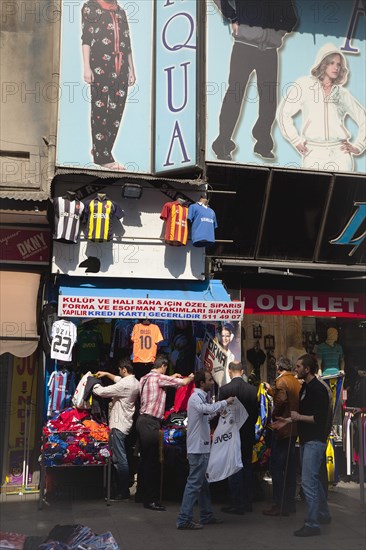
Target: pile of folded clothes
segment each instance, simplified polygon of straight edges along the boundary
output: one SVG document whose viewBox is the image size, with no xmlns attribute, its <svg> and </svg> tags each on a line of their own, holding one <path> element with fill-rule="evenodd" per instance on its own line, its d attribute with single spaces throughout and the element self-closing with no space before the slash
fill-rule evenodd
<svg viewBox="0 0 366 550">
<path fill-rule="evenodd" d="M 103 534 L 97 535 L 88 527 L 79 524 L 77 525 L 56 525 L 46 537 L 30 536 L 14 533 L 0 532 L 0 548 L 11 548 L 15 550 L 73 550 L 77 549 L 92 550 L 121 550 L 111 532 L 107 532 Z"/>
<path fill-rule="evenodd" d="M 63 411 L 45 425 L 43 429 L 43 438 L 42 453 L 45 467 L 65 465 L 87 465 L 104 464 L 110 455 L 108 445 L 109 433 L 109 429 L 107 425 L 94 420 L 89 410 L 81 410 L 74 408 L 68 408 Z"/>
</svg>

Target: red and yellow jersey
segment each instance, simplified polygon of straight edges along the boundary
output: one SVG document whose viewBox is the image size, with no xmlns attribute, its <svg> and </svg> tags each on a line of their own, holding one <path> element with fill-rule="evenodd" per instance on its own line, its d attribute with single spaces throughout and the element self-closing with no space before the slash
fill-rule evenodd
<svg viewBox="0 0 366 550">
<path fill-rule="evenodd" d="M 179 246 L 186 245 L 188 237 L 188 223 L 187 219 L 188 215 L 188 207 L 184 206 L 177 201 L 173 202 L 169 202 L 165 204 L 161 213 L 160 218 L 166 221 L 165 242 L 170 245 Z"/>
<path fill-rule="evenodd" d="M 131 339 L 133 343 L 133 362 L 150 363 L 154 362 L 157 354 L 157 344 L 164 339 L 158 326 L 152 323 L 148 325 L 141 323 L 137 323 L 134 327 L 132 332 Z"/>
<path fill-rule="evenodd" d="M 119 205 L 109 200 L 106 196 L 102 198 L 98 196 L 98 197 L 86 203 L 85 213 L 87 218 L 87 238 L 92 241 L 101 242 L 109 241 L 113 238 L 112 223 L 113 216 L 119 219 L 123 218 L 123 212 L 119 206 Z"/>
</svg>

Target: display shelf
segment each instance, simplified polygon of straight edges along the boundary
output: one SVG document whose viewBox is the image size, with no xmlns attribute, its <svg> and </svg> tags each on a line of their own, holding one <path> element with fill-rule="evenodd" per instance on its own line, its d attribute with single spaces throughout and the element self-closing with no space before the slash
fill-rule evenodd
<svg viewBox="0 0 366 550">
<path fill-rule="evenodd" d="M 46 474 L 48 469 L 63 469 L 63 470 L 79 468 L 92 468 L 103 467 L 103 487 L 106 494 L 106 505 L 110 507 L 111 501 L 111 457 L 106 457 L 104 462 L 88 464 L 76 464 L 68 463 L 62 464 L 46 465 L 45 462 L 44 450 L 47 437 L 43 435 L 42 442 L 42 448 L 40 464 L 40 479 L 39 496 L 38 509 L 42 510 L 45 503 L 49 504 L 45 497 Z M 58 435 L 68 433 L 69 432 L 53 432 Z M 102 442 L 96 441 L 98 443 Z"/>
</svg>

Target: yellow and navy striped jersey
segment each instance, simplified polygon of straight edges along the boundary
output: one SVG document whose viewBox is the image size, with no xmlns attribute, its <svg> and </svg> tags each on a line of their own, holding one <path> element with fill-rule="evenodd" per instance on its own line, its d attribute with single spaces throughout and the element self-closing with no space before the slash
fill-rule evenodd
<svg viewBox="0 0 366 550">
<path fill-rule="evenodd" d="M 87 239 L 96 242 L 104 242 L 109 241 L 113 238 L 112 223 L 113 217 L 120 219 L 125 215 L 119 205 L 113 202 L 106 196 L 98 196 L 96 198 L 85 203 L 85 209 L 87 228 Z"/>
</svg>

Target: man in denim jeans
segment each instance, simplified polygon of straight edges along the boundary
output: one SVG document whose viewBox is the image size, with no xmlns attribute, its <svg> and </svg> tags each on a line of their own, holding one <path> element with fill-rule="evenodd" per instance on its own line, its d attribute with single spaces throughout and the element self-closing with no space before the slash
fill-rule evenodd
<svg viewBox="0 0 366 550">
<path fill-rule="evenodd" d="M 298 358 L 295 369 L 298 379 L 303 381 L 300 393 L 300 399 L 299 412 L 291 411 L 289 418 L 279 418 L 271 426 L 276 429 L 282 427 L 284 423 L 297 422 L 300 445 L 300 453 L 302 465 L 301 477 L 303 490 L 308 510 L 304 526 L 294 532 L 294 536 L 305 537 L 320 535 L 320 524 L 330 524 L 331 518 L 324 489 L 321 480 L 321 469 L 324 458 L 326 443 L 329 433 L 329 395 L 325 385 L 316 378 L 316 374 L 318 367 L 316 360 L 308 353 Z"/>
<path fill-rule="evenodd" d="M 176 523 L 177 529 L 184 530 L 193 530 L 202 529 L 204 524 L 217 524 L 222 522 L 213 516 L 209 487 L 205 474 L 207 469 L 210 451 L 210 420 L 214 414 L 221 411 L 234 401 L 234 397 L 229 397 L 225 400 L 211 404 L 207 404 L 207 394 L 212 388 L 213 380 L 210 372 L 200 368 L 194 375 L 195 389 L 188 402 L 187 415 L 188 419 L 187 434 L 187 455 L 189 463 L 189 473 L 184 492 L 181 508 Z M 197 500 L 200 507 L 200 523 L 193 521 L 193 508 Z"/>
<path fill-rule="evenodd" d="M 119 376 L 106 372 L 100 371 L 95 374 L 99 378 L 105 377 L 111 380 L 113 384 L 103 387 L 100 385 L 95 385 L 92 392 L 99 396 L 112 399 L 109 415 L 110 439 L 109 443 L 112 454 L 112 461 L 117 474 L 118 484 L 118 488 L 115 497 L 111 500 L 122 501 L 126 501 L 130 498 L 129 485 L 129 468 L 127 456 L 126 439 L 132 427 L 136 403 L 139 393 L 139 384 L 133 373 L 133 368 L 130 359 L 124 356 L 118 363 Z"/>
</svg>

